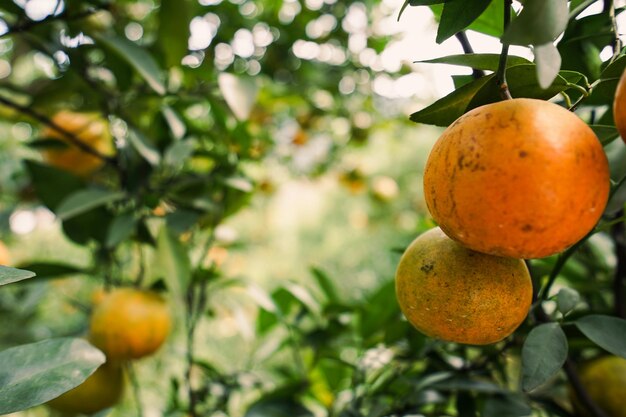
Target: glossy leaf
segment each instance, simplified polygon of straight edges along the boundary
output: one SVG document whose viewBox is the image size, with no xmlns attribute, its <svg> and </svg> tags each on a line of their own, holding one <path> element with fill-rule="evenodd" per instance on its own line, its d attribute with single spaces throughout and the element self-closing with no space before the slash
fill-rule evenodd
<svg viewBox="0 0 626 417">
<path fill-rule="evenodd" d="M 8 284 L 25 280 L 36 276 L 35 272 L 28 270 L 18 269 L 10 267 L 4 266 L 0 266 L 0 286 Z"/>
<path fill-rule="evenodd" d="M 524 400 L 521 396 L 515 395 L 499 395 L 497 396 L 490 397 L 485 401 L 483 410 L 482 417 L 526 417 L 532 415 L 532 409 Z"/>
<path fill-rule="evenodd" d="M 184 291 L 191 279 L 191 266 L 189 257 L 185 248 L 177 237 L 170 230 L 165 224 L 161 226 L 157 241 L 157 256 L 159 268 L 159 275 L 164 278 L 167 285 L 177 299 L 183 300 L 184 295 Z"/>
<path fill-rule="evenodd" d="M 14 347 L 0 352 L 0 414 L 10 413 L 26 409 L 46 402 L 79 385 L 105 361 L 104 354 L 84 340 L 69 338 L 51 339 L 36 343 Z"/>
<path fill-rule="evenodd" d="M 106 36 L 94 35 L 95 40 L 100 44 L 123 59 L 137 71 L 154 91 L 161 95 L 165 94 L 166 90 L 163 78 L 162 71 L 159 67 L 154 59 L 147 51 L 147 49 L 141 47 L 126 39 L 115 36 Z"/>
<path fill-rule="evenodd" d="M 499 65 L 500 54 L 477 54 L 472 54 L 453 55 L 427 60 L 423 61 L 419 61 L 419 63 L 423 63 L 446 64 L 464 66 L 470 67 L 476 69 L 492 71 L 496 71 Z M 526 58 L 510 55 L 507 57 L 507 67 L 525 64 L 532 64 Z"/>
<path fill-rule="evenodd" d="M 553 41 L 566 29 L 568 20 L 568 9 L 567 0 L 525 0 L 523 8 L 519 16 L 512 21 L 503 36 L 502 41 L 510 44 L 523 45 L 543 45 Z"/>
<path fill-rule="evenodd" d="M 479 79 L 465 85 L 427 107 L 410 115 L 410 120 L 419 123 L 429 124 L 439 126 L 448 126 L 464 113 L 471 101 L 479 90 L 491 80 L 494 76 L 490 75 Z"/>
<path fill-rule="evenodd" d="M 238 120 L 242 121 L 247 119 L 251 112 L 257 96 L 258 90 L 256 83 L 253 79 L 245 78 L 227 73 L 221 73 L 218 78 L 218 84 L 221 92 L 226 102 L 233 113 Z"/>
<path fill-rule="evenodd" d="M 492 0 L 474 0 L 469 2 L 464 0 L 450 0 L 444 4 L 442 13 L 438 28 L 436 39 L 436 43 L 441 43 L 458 32 L 464 29 L 480 16 L 490 4 Z"/>
<path fill-rule="evenodd" d="M 183 58 L 188 53 L 188 46 L 190 15 L 189 10 L 189 0 L 161 0 L 158 16 L 159 18 L 159 27 L 157 33 L 157 41 L 167 67 L 180 66 Z"/>
<path fill-rule="evenodd" d="M 325 272 L 318 268 L 312 267 L 310 270 L 317 283 L 319 287 L 327 298 L 329 302 L 339 302 L 340 300 L 336 286 L 330 278 Z"/>
<path fill-rule="evenodd" d="M 62 263 L 42 262 L 35 262 L 18 265 L 19 267 L 31 271 L 36 274 L 38 280 L 43 279 L 57 278 L 63 276 L 85 273 L 87 271 L 82 268 L 75 266 Z"/>
<path fill-rule="evenodd" d="M 575 324 L 582 333 L 592 341 L 605 350 L 613 354 L 626 358 L 626 320 L 615 317 L 600 315 L 589 315 L 575 321 Z"/>
<path fill-rule="evenodd" d="M 136 228 L 137 220 L 132 213 L 124 213 L 114 218 L 110 225 L 105 243 L 107 247 L 112 248 L 132 236 Z"/>
<path fill-rule="evenodd" d="M 154 166 L 158 165 L 161 160 L 161 156 L 158 150 L 154 144 L 142 133 L 138 131 L 133 129 L 129 133 L 128 137 L 131 144 L 140 155 L 149 163 Z"/>
<path fill-rule="evenodd" d="M 619 133 L 615 126 L 607 125 L 590 125 L 590 126 L 594 132 L 598 137 L 598 138 L 604 147 L 619 137 Z"/>
<path fill-rule="evenodd" d="M 125 195 L 124 193 L 120 192 L 98 189 L 84 189 L 76 192 L 70 195 L 60 203 L 56 211 L 56 215 L 62 220 L 66 220 L 89 211 L 97 207 L 122 199 Z"/>
<path fill-rule="evenodd" d="M 69 195 L 74 192 L 83 188 L 84 184 L 81 179 L 65 171 L 33 161 L 24 161 L 33 183 L 37 195 L 43 204 L 53 211 L 55 211 L 58 205 Z"/>
<path fill-rule="evenodd" d="M 522 350 L 522 388 L 526 391 L 530 391 L 545 383 L 559 371 L 565 362 L 568 351 L 568 345 L 566 337 L 560 326 L 556 323 L 548 323 L 537 326 L 530 332 L 525 341 Z"/>
<path fill-rule="evenodd" d="M 538 45 L 534 47 L 535 61 L 537 68 L 537 75 L 540 87 L 546 89 L 551 85 L 557 76 L 561 66 L 561 57 L 557 48 L 550 42 L 542 45 Z"/>
<path fill-rule="evenodd" d="M 564 315 L 568 313 L 574 309 L 580 300 L 580 294 L 576 290 L 569 288 L 562 288 L 558 293 L 556 298 L 557 306 L 558 310 Z"/>
</svg>

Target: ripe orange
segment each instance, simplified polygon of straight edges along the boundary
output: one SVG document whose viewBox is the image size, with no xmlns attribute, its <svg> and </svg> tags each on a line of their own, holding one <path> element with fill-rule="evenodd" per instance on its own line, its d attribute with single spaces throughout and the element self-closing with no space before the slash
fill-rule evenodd
<svg viewBox="0 0 626 417">
<path fill-rule="evenodd" d="M 402 311 L 410 323 L 420 331 L 428 336 L 454 342 L 476 345 L 483 345 L 498 342 L 512 333 L 526 317 L 532 300 L 532 284 L 528 270 L 522 260 L 492 256 L 470 250 L 447 237 L 440 228 L 434 228 L 417 237 L 402 255 L 396 274 L 396 295 Z"/>
<path fill-rule="evenodd" d="M 170 331 L 171 320 L 168 308 L 162 297 L 155 293 L 127 288 L 122 288 L 111 291 L 95 306 L 91 319 L 89 338 L 92 344 L 99 348 L 110 358 L 114 360 L 136 359 L 152 354 L 162 345 Z"/>
<path fill-rule="evenodd" d="M 607 417 L 626 417 L 626 409 L 624 402 L 626 395 L 626 359 L 615 356 L 606 356 L 594 360 L 583 366 L 580 372 L 580 378 L 582 384 L 595 404 L 599 407 L 606 413 Z M 570 387 L 570 396 L 577 409 L 581 411 L 583 415 L 587 415 L 576 397 L 572 388 Z"/>
<path fill-rule="evenodd" d="M 613 104 L 613 111 L 614 121 L 620 135 L 622 139 L 626 142 L 626 69 L 622 75 L 618 83 L 615 94 Z"/>
<path fill-rule="evenodd" d="M 9 250 L 6 245 L 2 242 L 0 242 L 0 265 L 5 266 L 10 266 L 11 264 L 11 255 Z"/>
<path fill-rule="evenodd" d="M 80 385 L 73 389 L 52 400 L 47 403 L 53 409 L 66 413 L 75 413 L 92 414 L 115 405 L 120 399 L 124 389 L 124 380 L 122 367 L 118 364 L 113 364 L 108 362 L 101 366 Z"/>
<path fill-rule="evenodd" d="M 85 113 L 79 113 L 68 111 L 60 111 L 53 116 L 51 120 L 59 126 L 74 134 L 79 140 L 105 155 L 111 155 L 113 151 L 113 145 L 107 122 L 97 114 Z M 71 143 L 67 137 L 56 130 L 48 127 L 43 130 L 41 137 L 59 140 L 67 144 L 64 148 L 47 148 L 43 153 L 44 159 L 51 165 L 81 176 L 89 175 L 103 166 L 104 161 L 100 158 L 85 152 Z"/>
<path fill-rule="evenodd" d="M 561 252 L 585 236 L 594 226 L 602 214 L 607 202 L 610 184 L 607 158 L 599 141 L 591 129 L 574 114 L 555 104 L 535 99 L 513 99 L 487 105 L 474 109 L 462 116 L 444 131 L 429 155 L 424 174 L 424 192 L 427 205 L 433 217 L 450 237 L 474 250 L 489 254 L 517 258 L 539 258 Z"/>
</svg>

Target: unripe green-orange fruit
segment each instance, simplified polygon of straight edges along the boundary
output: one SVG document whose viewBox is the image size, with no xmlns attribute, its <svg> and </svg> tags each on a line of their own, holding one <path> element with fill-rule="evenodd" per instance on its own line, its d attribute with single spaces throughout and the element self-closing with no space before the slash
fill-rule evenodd
<svg viewBox="0 0 626 417">
<path fill-rule="evenodd" d="M 120 288 L 112 291 L 104 296 L 94 308 L 90 323 L 89 339 L 92 344 L 100 349 L 112 360 L 118 360 L 137 359 L 154 353 L 165 341 L 170 331 L 171 321 L 169 309 L 161 296 L 155 293 L 128 288 Z"/>
</svg>

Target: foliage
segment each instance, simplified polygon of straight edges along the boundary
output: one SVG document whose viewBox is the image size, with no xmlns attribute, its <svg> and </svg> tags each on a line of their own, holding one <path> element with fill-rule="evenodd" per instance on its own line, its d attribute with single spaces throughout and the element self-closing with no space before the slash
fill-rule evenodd
<svg viewBox="0 0 626 417">
<path fill-rule="evenodd" d="M 44 207 L 59 221 L 72 255 L 53 262 L 32 253 L 21 266 L 38 276 L 0 292 L 0 313 L 12 322 L 1 330 L 3 346 L 83 334 L 92 307 L 87 294 L 94 288 L 132 286 L 165 293 L 175 317 L 171 339 L 157 356 L 131 366 L 135 404 L 124 403 L 112 414 L 127 415 L 146 405 L 140 392 L 151 392 L 157 412 L 167 416 L 400 416 L 417 414 L 439 416 L 571 416 L 573 412 L 563 388 L 575 373 L 576 364 L 606 351 L 624 357 L 624 273 L 625 258 L 620 162 L 625 157 L 611 111 L 615 89 L 626 64 L 614 19 L 622 10 L 609 1 L 526 0 L 522 4 L 505 0 L 406 0 L 397 17 L 406 20 L 408 9 L 432 12 L 438 24 L 436 43 L 457 36 L 467 53 L 431 59 L 427 63 L 465 66 L 473 70 L 474 77 L 456 77 L 456 90 L 409 116 L 416 123 L 446 126 L 471 109 L 500 100 L 502 94 L 550 100 L 577 112 L 597 133 L 609 156 L 614 180 L 610 207 L 591 234 L 560 255 L 530 262 L 536 298 L 526 322 L 505 341 L 479 348 L 433 340 L 415 331 L 403 318 L 395 299 L 393 270 L 375 271 L 384 277 L 368 291 L 353 291 L 358 280 L 350 281 L 350 294 L 325 267 L 311 267 L 309 276 L 279 282 L 270 289 L 224 273 L 212 250 L 224 248 L 219 226 L 255 203 L 254 197 L 272 190 L 257 173 L 274 162 L 297 176 L 315 179 L 337 169 L 346 150 L 361 148 L 375 126 L 390 125 L 386 103 L 378 107 L 369 81 L 379 72 L 361 58 L 368 54 L 378 58 L 392 39 L 374 29 L 380 5 L 370 0 L 320 1 L 64 0 L 38 17 L 34 0 L 0 3 L 0 71 L 0 121 L 9 138 L 2 146 L 3 221 L 21 209 Z M 43 162 L 41 152 L 61 145 L 44 132 L 51 128 L 76 147 L 81 135 L 53 122 L 55 113 L 66 110 L 98 114 L 109 123 L 115 142 L 114 155 L 98 155 L 104 167 L 91 175 L 80 176 Z M 0 390 L 0 408 L 6 395 L 20 399 L 3 413 L 41 404 L 78 384 L 101 363 L 94 359 L 79 364 L 66 362 L 68 339 L 50 339 L 37 344 L 63 373 L 79 370 L 80 376 L 52 388 L 19 384 L 20 395 Z M 220 362 L 209 355 L 203 343 L 213 321 L 237 322 L 250 353 L 243 366 Z M 473 53 L 463 30 L 475 31 L 504 41 L 503 53 Z M 1 378 L 33 382 L 19 376 L 19 363 L 31 346 L 5 349 Z M 364 180 L 358 169 L 349 168 L 340 177 L 351 193 L 360 194 Z M 401 247 L 433 225 L 421 212 L 409 236 L 398 236 L 396 246 Z M 80 283 L 69 313 L 59 289 L 65 282 Z M 534 52 L 534 61 L 507 55 L 508 44 L 527 46 Z M 219 300 L 232 296 L 238 304 L 230 318 L 221 313 Z M 1 269 L 1 284 L 31 277 Z M 49 327 L 41 310 L 47 306 L 61 324 Z M 382 247 L 377 252 L 396 263 L 399 250 Z M 378 200 L 381 218 L 398 215 Z M 350 247 L 335 256 L 349 259 Z M 580 16 L 600 5 L 602 11 Z M 397 76 L 411 70 L 403 66 Z"/>
</svg>

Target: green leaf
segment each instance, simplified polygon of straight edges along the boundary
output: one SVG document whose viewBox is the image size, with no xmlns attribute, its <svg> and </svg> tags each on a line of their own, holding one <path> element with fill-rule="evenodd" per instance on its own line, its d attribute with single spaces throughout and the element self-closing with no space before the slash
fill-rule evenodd
<svg viewBox="0 0 626 417">
<path fill-rule="evenodd" d="M 568 313 L 574 309 L 580 300 L 580 294 L 576 290 L 569 288 L 562 288 L 557 295 L 556 299 L 557 305 L 558 310 L 564 315 Z"/>
<path fill-rule="evenodd" d="M 466 28 L 466 29 L 475 31 L 498 38 L 502 36 L 503 28 L 504 2 L 500 1 L 491 1 L 491 3 L 483 13 Z M 430 8 L 435 16 L 436 21 L 439 22 L 443 11 L 443 5 L 432 2 Z"/>
<path fill-rule="evenodd" d="M 411 6 L 415 6 L 428 5 L 445 3 L 446 2 L 450 0 L 408 0 L 408 2 Z"/>
<path fill-rule="evenodd" d="M 496 71 L 499 65 L 499 54 L 463 54 L 459 55 L 453 55 L 422 61 L 417 61 L 420 63 L 425 63 L 446 64 L 464 66 L 470 67 L 476 69 L 492 71 Z M 509 55 L 507 61 L 507 68 L 512 66 L 532 63 L 525 58 Z"/>
<path fill-rule="evenodd" d="M 524 391 L 530 391 L 545 383 L 559 371 L 567 358 L 568 348 L 567 338 L 558 323 L 548 323 L 537 326 L 530 332 L 525 341 L 522 350 L 522 387 Z"/>
<path fill-rule="evenodd" d="M 479 90 L 491 80 L 493 79 L 493 75 L 488 75 L 465 85 L 427 107 L 410 115 L 410 119 L 414 122 L 442 126 L 448 126 L 464 113 L 471 101 Z"/>
<path fill-rule="evenodd" d="M 24 280 L 34 277 L 36 273 L 29 270 L 18 269 L 4 266 L 0 266 L 0 286 Z"/>
<path fill-rule="evenodd" d="M 117 192 L 99 189 L 85 189 L 76 192 L 70 195 L 60 203 L 56 211 L 56 215 L 62 220 L 67 220 L 80 214 L 85 213 L 97 207 L 122 199 L 126 195 L 122 192 Z"/>
<path fill-rule="evenodd" d="M 319 287 L 327 298 L 329 302 L 334 303 L 340 302 L 340 298 L 338 294 L 337 289 L 335 285 L 325 272 L 320 269 L 315 267 L 311 267 L 310 271 L 317 282 Z"/>
<path fill-rule="evenodd" d="M 315 415 L 303 406 L 295 401 L 294 399 L 285 398 L 283 399 L 264 399 L 252 405 L 245 414 L 244 417 L 312 417 Z"/>
<path fill-rule="evenodd" d="M 536 74 L 536 66 L 532 64 L 527 65 L 519 65 L 510 67 L 507 71 L 508 86 L 513 97 L 520 98 L 532 98 L 546 100 L 551 98 L 560 92 L 568 89 L 568 81 L 559 75 L 548 89 L 544 89 L 539 86 Z M 500 94 L 501 93 L 494 76 L 489 82 L 482 87 L 468 105 L 466 111 L 485 104 L 496 102 L 501 100 Z"/>
<path fill-rule="evenodd" d="M 114 53 L 131 65 L 144 79 L 153 90 L 161 95 L 165 94 L 166 88 L 163 80 L 162 71 L 159 67 L 154 59 L 147 51 L 147 50 L 124 38 L 109 35 L 105 36 L 101 36 L 97 34 L 90 35 L 106 49 Z"/>
<path fill-rule="evenodd" d="M 436 42 L 439 44 L 467 27 L 483 13 L 490 4 L 492 0 L 474 0 L 469 2 L 464 0 L 450 0 L 444 4 L 443 10 L 439 24 L 437 33 Z"/>
<path fill-rule="evenodd" d="M 177 168 L 182 166 L 189 158 L 193 153 L 197 145 L 195 140 L 189 139 L 177 141 L 167 148 L 165 152 L 163 160 L 164 164 Z"/>
<path fill-rule="evenodd" d="M 170 230 L 164 223 L 159 232 L 157 240 L 157 256 L 159 268 L 159 274 L 164 278 L 167 285 L 174 295 L 179 300 L 184 300 L 184 292 L 188 285 L 191 279 L 191 266 L 189 257 L 185 248 L 177 237 Z"/>
<path fill-rule="evenodd" d="M 84 340 L 69 338 L 51 339 L 36 343 L 14 347 L 0 352 L 0 414 L 6 414 L 26 409 L 46 402 L 57 397 L 82 383 L 90 375 L 106 360 L 104 354 Z"/>
<path fill-rule="evenodd" d="M 498 395 L 496 396 L 490 397 L 485 401 L 483 410 L 482 417 L 526 417 L 532 415 L 532 409 L 524 400 L 520 395 Z"/>
<path fill-rule="evenodd" d="M 619 137 L 619 132 L 615 126 L 607 125 L 590 125 L 590 126 L 594 132 L 598 137 L 603 146 L 607 145 Z"/>
<path fill-rule="evenodd" d="M 169 106 L 164 106 L 161 110 L 163 116 L 167 123 L 174 138 L 179 140 L 183 138 L 186 132 L 186 127 L 183 121 L 179 115 Z"/>
<path fill-rule="evenodd" d="M 542 45 L 553 41 L 566 29 L 568 20 L 568 9 L 567 0 L 525 0 L 523 9 L 517 18 L 512 21 L 503 36 L 502 41 L 509 44 L 524 45 Z"/>
<path fill-rule="evenodd" d="M 626 320 L 615 317 L 600 315 L 589 315 L 579 319 L 575 323 L 579 330 L 587 337 L 596 344 L 602 348 L 613 354 L 626 358 Z"/>
<path fill-rule="evenodd" d="M 137 220 L 132 213 L 124 213 L 114 218 L 109 227 L 105 244 L 108 248 L 112 248 L 132 236 L 136 228 Z"/>
<path fill-rule="evenodd" d="M 189 26 L 190 22 L 189 4 L 188 0 L 162 0 L 160 4 L 159 12 L 158 16 L 159 20 L 159 25 L 156 38 L 158 43 L 161 54 L 164 58 L 165 63 L 168 68 L 181 65 L 181 61 L 188 51 Z"/>
<path fill-rule="evenodd" d="M 541 88 L 546 89 L 549 87 L 558 75 L 561 65 L 561 57 L 557 48 L 550 42 L 542 45 L 538 45 L 534 47 L 535 62 L 537 67 L 537 77 Z"/>
<path fill-rule="evenodd" d="M 77 274 L 86 273 L 84 269 L 76 266 L 58 263 L 40 262 L 35 262 L 33 263 L 20 264 L 19 267 L 31 271 L 36 274 L 38 279 L 45 279 L 56 278 L 62 276 Z"/>
<path fill-rule="evenodd" d="M 242 121 L 247 119 L 251 112 L 258 93 L 258 88 L 255 80 L 251 78 L 247 78 L 227 73 L 221 73 L 218 77 L 218 86 L 226 102 L 233 113 L 238 120 Z"/>
<path fill-rule="evenodd" d="M 161 156 L 158 150 L 154 144 L 138 130 L 132 129 L 129 134 L 128 137 L 131 144 L 140 155 L 149 163 L 154 166 L 158 165 L 161 160 Z"/>
<path fill-rule="evenodd" d="M 57 206 L 69 195 L 74 192 L 83 188 L 84 184 L 81 179 L 65 171 L 33 161 L 27 160 L 24 162 L 29 173 L 37 195 L 41 202 L 52 211 L 56 211 Z"/>
</svg>

